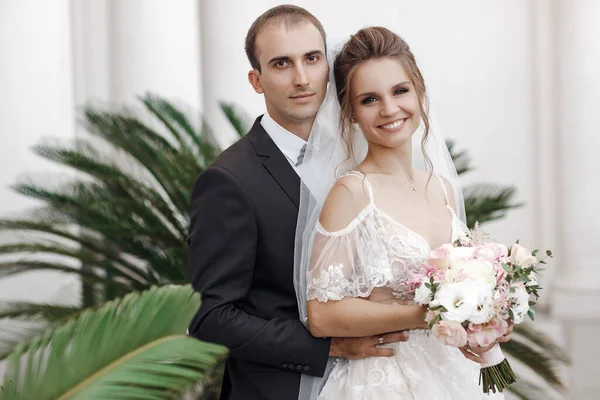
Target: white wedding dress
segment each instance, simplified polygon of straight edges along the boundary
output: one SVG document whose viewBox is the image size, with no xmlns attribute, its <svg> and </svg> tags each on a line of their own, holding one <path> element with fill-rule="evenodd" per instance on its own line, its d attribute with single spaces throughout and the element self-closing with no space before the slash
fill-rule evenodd
<svg viewBox="0 0 600 400">
<path fill-rule="evenodd" d="M 413 293 L 407 284 L 432 249 L 424 238 L 393 219 L 390 215 L 376 206 L 372 185 L 360 172 L 354 171 L 347 174 L 363 180 L 369 196 L 369 203 L 345 229 L 330 233 L 317 223 L 314 245 L 314 258 L 307 276 L 308 299 L 316 299 L 320 301 L 339 300 L 345 297 L 360 297 L 391 304 L 411 304 Z M 382 346 L 395 348 L 396 352 L 393 357 L 375 357 L 357 360 L 339 359 L 334 366 L 319 396 L 322 400 L 377 400 L 400 399 L 432 400 L 461 399 L 504 399 L 501 393 L 485 395 L 478 383 L 479 365 L 465 358 L 457 348 L 441 344 L 428 330 L 409 331 L 409 341 Z M 446 198 L 446 207 L 452 218 L 452 241 L 456 240 L 459 234 L 467 229 L 448 204 L 448 197 L 443 181 L 439 179 Z M 430 184 L 439 184 L 435 178 Z"/>
</svg>

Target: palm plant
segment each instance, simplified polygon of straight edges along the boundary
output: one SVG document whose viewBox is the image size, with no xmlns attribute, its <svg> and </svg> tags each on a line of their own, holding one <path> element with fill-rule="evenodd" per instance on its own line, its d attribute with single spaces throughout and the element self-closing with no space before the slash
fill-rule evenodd
<svg viewBox="0 0 600 400">
<path fill-rule="evenodd" d="M 185 283 L 187 250 L 186 238 L 188 226 L 187 214 L 189 194 L 197 175 L 221 152 L 206 124 L 197 129 L 190 118 L 169 102 L 159 97 L 148 95 L 140 99 L 148 116 L 140 118 L 139 113 L 125 109 L 114 112 L 88 106 L 83 111 L 83 124 L 91 135 L 75 140 L 72 144 L 38 145 L 33 149 L 40 156 L 76 171 L 79 177 L 57 185 L 46 180 L 25 179 L 12 188 L 25 196 L 42 201 L 43 206 L 25 217 L 0 219 L 0 230 L 20 240 L 0 244 L 0 277 L 33 270 L 51 270 L 68 272 L 80 275 L 84 286 L 82 303 L 75 307 L 21 303 L 4 305 L 0 312 L 0 318 L 28 319 L 40 322 L 30 335 L 21 330 L 10 335 L 0 346 L 0 358 L 4 358 L 15 344 L 42 330 L 45 326 L 58 324 L 71 313 L 134 291 L 144 290 L 153 285 Z M 241 121 L 231 105 L 222 104 L 225 114 Z"/>
<path fill-rule="evenodd" d="M 483 225 L 483 223 L 503 218 L 509 210 L 520 207 L 522 204 L 514 203 L 512 201 L 516 193 L 515 188 L 510 186 L 502 186 L 490 184 L 475 184 L 466 186 L 463 189 L 465 205 L 465 210 L 467 218 L 467 225 L 472 229 L 476 221 Z M 466 151 L 457 151 L 454 141 L 447 139 L 446 144 L 459 176 L 473 170 L 470 159 Z"/>
<path fill-rule="evenodd" d="M 55 329 L 50 329 L 26 345 L 19 345 L 7 359 L 8 367 L 0 397 L 5 400 L 20 399 L 84 399 L 133 398 L 156 399 L 173 398 L 209 374 L 228 352 L 225 347 L 195 340 L 185 334 L 186 326 L 200 305 L 200 296 L 189 286 L 169 286 L 152 288 L 140 294 L 131 292 L 121 299 L 111 301 L 97 309 L 89 309 Z"/>
<path fill-rule="evenodd" d="M 19 193 L 42 201 L 44 206 L 24 218 L 0 219 L 0 229 L 10 233 L 26 233 L 25 239 L 0 246 L 0 255 L 25 255 L 17 260 L 0 262 L 0 277 L 32 270 L 57 270 L 80 275 L 84 286 L 81 305 L 70 307 L 26 303 L 8 304 L 0 312 L 0 318 L 10 318 L 15 321 L 34 320 L 39 324 L 27 331 L 17 330 L 10 340 L 0 341 L 0 358 L 7 355 L 18 342 L 31 343 L 31 337 L 49 327 L 59 326 L 87 308 L 135 291 L 142 291 L 151 287 L 185 282 L 187 250 L 186 237 L 189 222 L 187 212 L 190 191 L 198 174 L 221 152 L 206 124 L 196 129 L 189 116 L 169 102 L 156 96 L 147 95 L 140 99 L 146 113 L 152 119 L 146 120 L 130 110 L 107 111 L 92 107 L 84 108 L 82 121 L 90 135 L 70 145 L 38 145 L 33 150 L 43 157 L 77 171 L 79 178 L 57 185 L 29 180 L 20 182 L 14 187 Z M 560 389 L 563 385 L 555 370 L 555 365 L 568 362 L 564 352 L 544 335 L 522 324 L 516 330 L 513 341 L 504 346 L 505 351 L 531 369 L 552 387 Z M 470 227 L 476 220 L 484 222 L 503 217 L 507 211 L 520 205 L 512 203 L 515 188 L 480 185 L 465 187 L 465 200 Z M 222 104 L 222 110 L 240 136 L 248 130 L 248 118 L 233 105 Z M 460 175 L 472 168 L 465 152 L 456 152 L 453 142 L 447 142 Z M 538 398 L 530 393 L 537 387 L 527 382 L 510 388 L 523 399 Z M 204 389 L 215 392 L 218 382 Z"/>
</svg>

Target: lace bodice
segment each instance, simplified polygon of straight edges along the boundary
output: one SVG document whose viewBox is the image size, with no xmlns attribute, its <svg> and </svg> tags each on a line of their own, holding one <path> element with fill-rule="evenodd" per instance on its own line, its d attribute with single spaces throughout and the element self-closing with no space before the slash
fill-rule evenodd
<svg viewBox="0 0 600 400">
<path fill-rule="evenodd" d="M 347 227 L 339 231 L 328 232 L 317 222 L 313 251 L 313 262 L 308 272 L 307 280 L 308 300 L 316 299 L 320 301 L 339 300 L 345 297 L 369 297 L 375 288 L 388 287 L 396 299 L 410 301 L 414 296 L 413 288 L 410 283 L 421 268 L 421 264 L 431 251 L 429 243 L 420 235 L 404 226 L 375 205 L 372 185 L 361 172 L 354 171 L 347 174 L 364 180 L 369 199 L 369 203 L 350 223 Z M 456 240 L 459 234 L 467 229 L 458 218 L 449 204 L 446 188 L 441 178 L 437 177 L 444 191 L 448 212 L 452 215 L 451 241 Z"/>
</svg>

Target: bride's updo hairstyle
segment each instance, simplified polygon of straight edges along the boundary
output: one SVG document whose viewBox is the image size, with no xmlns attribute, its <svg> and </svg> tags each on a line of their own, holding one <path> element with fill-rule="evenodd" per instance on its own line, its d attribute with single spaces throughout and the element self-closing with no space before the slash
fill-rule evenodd
<svg viewBox="0 0 600 400">
<path fill-rule="evenodd" d="M 369 27 L 360 30 L 350 38 L 334 61 L 334 74 L 338 99 L 341 108 L 340 119 L 340 125 L 342 136 L 348 147 L 349 155 L 353 157 L 351 138 L 352 127 L 351 123 L 352 109 L 350 97 L 352 79 L 359 65 L 367 61 L 376 59 L 389 58 L 397 60 L 403 67 L 416 91 L 419 105 L 421 119 L 424 125 L 424 132 L 421 147 L 426 161 L 432 173 L 432 164 L 425 151 L 425 144 L 429 136 L 430 124 L 428 113 L 428 100 L 424 80 L 408 44 L 398 35 L 383 27 Z"/>
</svg>

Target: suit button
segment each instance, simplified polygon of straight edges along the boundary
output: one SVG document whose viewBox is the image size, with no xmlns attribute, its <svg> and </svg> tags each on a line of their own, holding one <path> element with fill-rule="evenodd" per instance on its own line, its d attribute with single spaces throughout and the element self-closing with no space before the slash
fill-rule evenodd
<svg viewBox="0 0 600 400">
<path fill-rule="evenodd" d="M 304 368 L 304 372 L 309 372 L 311 369 L 312 368 L 308 365 L 305 365 Z"/>
<path fill-rule="evenodd" d="M 299 372 L 303 370 L 303 366 L 299 364 L 300 365 L 296 365 L 296 370 L 299 371 Z"/>
<path fill-rule="evenodd" d="M 296 367 L 296 365 L 292 363 L 290 363 L 289 365 L 288 363 L 288 368 L 292 370 L 294 370 Z"/>
<path fill-rule="evenodd" d="M 281 365 L 282 368 L 287 368 L 288 366 L 289 365 L 285 362 L 282 362 Z"/>
</svg>

